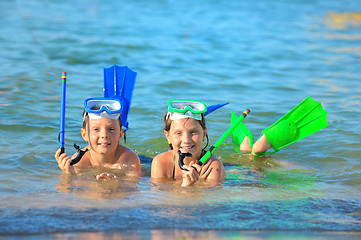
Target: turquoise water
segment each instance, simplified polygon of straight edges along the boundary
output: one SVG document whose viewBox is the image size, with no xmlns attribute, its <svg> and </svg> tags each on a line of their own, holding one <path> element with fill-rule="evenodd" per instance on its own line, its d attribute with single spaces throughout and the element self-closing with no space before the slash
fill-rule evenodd
<svg viewBox="0 0 361 240">
<path fill-rule="evenodd" d="M 192 231 L 189 237 L 210 238 L 235 236 L 241 231 L 250 233 L 261 232 L 276 234 L 296 231 L 296 236 L 305 232 L 359 233 L 361 228 L 361 136 L 360 112 L 361 102 L 361 6 L 360 1 L 313 0 L 297 1 L 280 0 L 224 1 L 98 1 L 56 1 L 15 1 L 5 0 L 0 2 L 0 114 L 0 235 L 13 236 L 66 233 L 103 232 L 111 233 L 142 232 L 137 236 L 160 236 L 169 239 L 168 231 L 177 236 L 176 231 Z M 165 102 L 173 98 L 190 98 L 202 100 L 209 104 L 231 102 L 227 106 L 209 115 L 207 121 L 211 145 L 228 128 L 231 109 L 240 114 L 246 107 L 253 111 L 244 121 L 256 136 L 309 95 L 321 102 L 328 113 L 329 127 L 282 150 L 278 153 L 256 162 L 248 155 L 241 155 L 235 151 L 230 138 L 215 152 L 225 165 L 228 177 L 220 186 L 201 188 L 181 188 L 172 184 L 154 185 L 150 180 L 150 163 L 155 154 L 167 150 L 167 142 L 163 135 L 162 117 L 166 109 Z M 140 154 L 144 175 L 137 183 L 125 178 L 118 182 L 96 182 L 91 174 L 80 176 L 67 176 L 60 173 L 53 155 L 58 147 L 61 72 L 68 72 L 66 126 L 66 150 L 71 154 L 73 141 L 85 146 L 80 134 L 82 105 L 85 98 L 102 96 L 103 68 L 114 64 L 127 65 L 138 74 L 129 120 L 130 124 L 126 144 Z M 359 236 L 340 234 L 343 238 Z M 320 234 L 319 239 L 331 237 Z"/>
</svg>

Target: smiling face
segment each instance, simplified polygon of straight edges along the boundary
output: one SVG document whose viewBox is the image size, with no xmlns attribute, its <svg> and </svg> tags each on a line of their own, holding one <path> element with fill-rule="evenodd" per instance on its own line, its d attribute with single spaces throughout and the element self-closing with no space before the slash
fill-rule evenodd
<svg viewBox="0 0 361 240">
<path fill-rule="evenodd" d="M 111 119 L 105 118 L 93 120 L 88 120 L 88 123 L 85 128 L 82 129 L 82 135 L 85 141 L 89 142 L 91 149 L 97 153 L 102 154 L 112 153 L 114 154 L 116 150 L 120 140 L 123 134 L 123 130 L 121 130 L 118 120 Z"/>
<path fill-rule="evenodd" d="M 191 118 L 184 119 L 172 120 L 169 131 L 164 131 L 165 135 L 168 140 L 168 142 L 172 144 L 174 151 L 178 152 L 178 150 L 184 153 L 191 153 L 193 156 L 198 157 L 201 155 L 202 147 L 202 143 L 206 136 L 207 128 L 203 129 L 199 121 Z"/>
</svg>

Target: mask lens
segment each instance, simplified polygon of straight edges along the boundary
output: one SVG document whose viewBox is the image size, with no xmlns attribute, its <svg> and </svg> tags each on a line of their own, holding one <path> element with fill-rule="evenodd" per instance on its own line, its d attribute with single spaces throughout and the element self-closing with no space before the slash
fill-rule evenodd
<svg viewBox="0 0 361 240">
<path fill-rule="evenodd" d="M 198 114 L 206 112 L 207 109 L 205 104 L 204 103 L 199 101 L 185 100 L 170 100 L 168 104 L 168 111 L 173 112 L 177 112 L 184 113 L 188 111 Z"/>
<path fill-rule="evenodd" d="M 119 99 L 111 99 L 101 98 L 97 99 L 93 98 L 95 99 L 89 99 L 85 100 L 84 105 L 86 112 L 93 113 L 99 113 L 105 111 L 111 114 L 121 112 L 122 108 L 122 106 Z"/>
</svg>

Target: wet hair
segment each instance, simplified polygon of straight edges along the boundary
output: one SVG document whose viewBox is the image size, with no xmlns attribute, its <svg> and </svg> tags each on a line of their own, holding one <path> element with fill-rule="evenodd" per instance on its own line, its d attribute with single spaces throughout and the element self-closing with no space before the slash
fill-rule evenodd
<svg viewBox="0 0 361 240">
<path fill-rule="evenodd" d="M 170 119 L 168 112 L 164 115 L 164 117 L 163 118 L 165 126 L 164 125 L 164 130 L 168 132 L 170 131 L 171 124 L 173 120 Z M 198 121 L 204 131 L 206 128 L 206 124 L 204 114 L 201 114 L 201 120 L 195 120 Z M 202 149 L 205 149 L 208 145 L 209 141 L 208 134 L 206 134 L 206 137 L 207 141 L 206 146 Z M 172 150 L 173 148 L 172 144 L 169 144 L 170 149 Z M 188 119 L 189 121 L 189 118 Z"/>
<path fill-rule="evenodd" d="M 88 111 L 87 113 L 84 109 L 83 114 L 83 128 L 86 129 L 86 127 L 89 122 L 89 116 Z M 120 112 L 120 115 L 118 119 L 119 123 L 120 129 L 122 129 L 121 114 Z M 125 144 L 126 142 L 126 131 L 124 131 L 123 137 L 124 139 Z"/>
</svg>

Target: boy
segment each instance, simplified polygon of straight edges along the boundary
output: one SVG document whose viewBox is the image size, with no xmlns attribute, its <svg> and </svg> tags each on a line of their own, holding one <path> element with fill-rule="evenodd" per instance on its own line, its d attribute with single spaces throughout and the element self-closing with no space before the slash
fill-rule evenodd
<svg viewBox="0 0 361 240">
<path fill-rule="evenodd" d="M 57 160 L 59 168 L 66 173 L 76 173 L 81 167 L 95 166 L 104 167 L 112 169 L 117 169 L 126 170 L 131 175 L 140 176 L 141 174 L 140 160 L 137 154 L 127 147 L 118 144 L 124 133 L 120 116 L 121 115 L 122 105 L 120 100 L 116 98 L 91 98 L 84 101 L 85 110 L 83 114 L 83 127 L 81 130 L 81 134 L 84 140 L 90 144 L 84 149 L 89 149 L 75 166 L 70 164 L 72 160 L 66 153 L 60 154 L 60 150 L 59 148 L 55 154 L 55 159 Z M 118 179 L 117 175 L 110 173 L 104 173 L 97 175 L 96 179 Z"/>
</svg>

